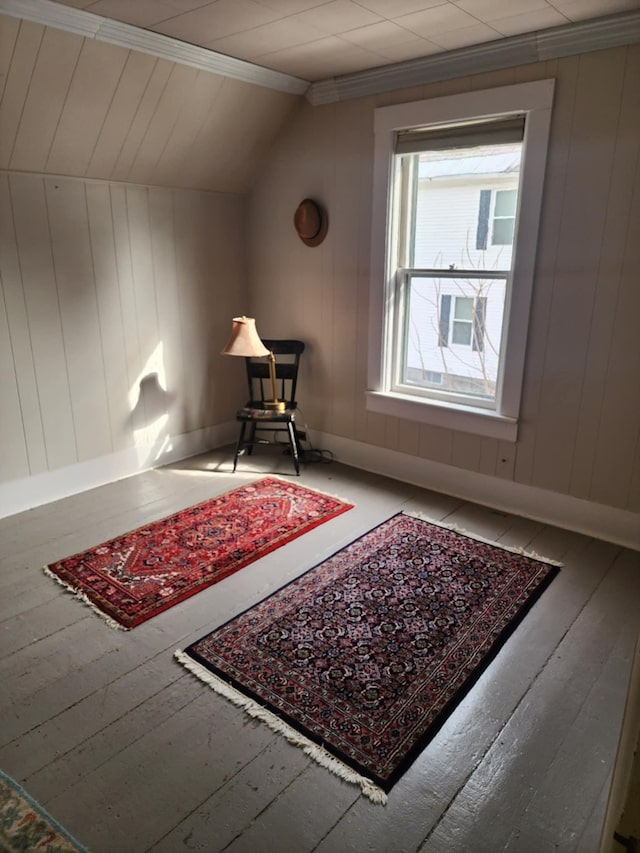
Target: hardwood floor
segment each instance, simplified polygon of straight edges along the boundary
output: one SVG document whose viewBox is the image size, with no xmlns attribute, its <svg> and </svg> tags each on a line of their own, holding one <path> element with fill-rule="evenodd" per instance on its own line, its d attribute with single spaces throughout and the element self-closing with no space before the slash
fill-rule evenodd
<svg viewBox="0 0 640 853">
<path fill-rule="evenodd" d="M 0 768 L 14 777 L 93 853 L 204 851 L 323 853 L 422 851 L 449 853 L 597 851 L 640 618 L 640 555 L 617 546 L 335 464 L 305 465 L 297 481 L 355 502 L 355 509 L 319 527 L 209 589 L 128 632 L 114 630 L 44 574 L 43 565 L 270 472 L 293 477 L 291 460 L 270 455 L 241 460 L 237 474 L 231 475 L 231 453 L 226 449 L 101 487 L 0 521 Z M 445 725 L 390 793 L 387 806 L 376 806 L 259 722 L 252 721 L 177 664 L 172 653 L 264 597 L 374 525 L 401 509 L 417 511 L 511 546 L 520 546 L 564 563 L 563 569 Z"/>
</svg>

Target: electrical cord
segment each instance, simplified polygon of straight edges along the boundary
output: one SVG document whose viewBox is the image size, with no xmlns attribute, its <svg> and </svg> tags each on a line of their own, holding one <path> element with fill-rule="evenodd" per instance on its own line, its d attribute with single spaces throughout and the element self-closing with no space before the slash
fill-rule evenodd
<svg viewBox="0 0 640 853">
<path fill-rule="evenodd" d="M 335 459 L 333 452 L 326 449 L 314 448 L 311 443 L 306 437 L 307 433 L 306 422 L 303 430 L 305 438 L 300 437 L 301 430 L 298 430 L 294 421 L 294 426 L 299 448 L 299 461 L 311 464 L 317 463 L 322 464 L 331 464 Z M 287 455 L 291 455 L 291 448 L 288 441 L 283 441 L 278 437 L 282 434 L 282 430 L 274 430 L 271 444 L 283 447 L 283 452 Z M 304 421 L 301 408 L 297 408 L 296 413 Z"/>
<path fill-rule="evenodd" d="M 299 430 L 294 426 L 298 439 L 298 443 L 301 451 L 301 461 L 308 463 L 312 463 L 329 464 L 335 460 L 334 454 L 330 451 L 325 449 L 314 448 L 311 443 L 306 437 L 307 433 L 306 422 L 304 427 L 305 437 L 303 440 L 299 436 Z M 304 416 L 301 408 L 297 408 L 297 413 L 304 423 Z M 304 446 L 308 443 L 308 447 Z"/>
<path fill-rule="evenodd" d="M 640 849 L 640 844 L 639 840 L 633 836 L 625 837 L 617 832 L 614 832 L 614 840 L 620 844 L 630 853 L 637 853 Z"/>
<path fill-rule="evenodd" d="M 316 463 L 329 464 L 334 461 L 335 457 L 331 451 L 324 449 L 316 449 L 311 447 L 308 449 L 302 448 L 301 460 L 307 463 Z"/>
<path fill-rule="evenodd" d="M 329 464 L 336 460 L 332 451 L 326 449 L 314 448 L 308 439 L 300 439 L 298 436 L 299 452 L 299 458 L 301 462 L 312 464 L 316 463 L 325 464 Z M 273 440 L 273 444 L 283 447 L 283 452 L 287 455 L 291 455 L 291 448 L 288 442 L 284 442 L 278 438 L 278 431 L 274 431 Z"/>
</svg>

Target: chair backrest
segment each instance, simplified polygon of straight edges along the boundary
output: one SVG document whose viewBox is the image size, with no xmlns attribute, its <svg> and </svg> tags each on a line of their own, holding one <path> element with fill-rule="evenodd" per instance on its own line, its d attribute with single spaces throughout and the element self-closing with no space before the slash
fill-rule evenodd
<svg viewBox="0 0 640 853">
<path fill-rule="evenodd" d="M 296 408 L 296 390 L 300 357 L 305 348 L 305 344 L 298 340 L 279 340 L 262 338 L 263 343 L 276 357 L 275 367 L 276 373 L 276 391 L 278 399 L 285 402 L 289 408 Z M 258 359 L 251 357 L 245 358 L 250 403 L 257 404 L 263 401 L 272 399 L 269 368 L 269 359 L 265 357 Z"/>
</svg>

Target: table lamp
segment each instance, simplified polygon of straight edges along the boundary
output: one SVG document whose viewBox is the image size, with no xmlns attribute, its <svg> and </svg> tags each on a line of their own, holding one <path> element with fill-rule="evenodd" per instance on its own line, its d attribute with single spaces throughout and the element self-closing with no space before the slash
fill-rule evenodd
<svg viewBox="0 0 640 853">
<path fill-rule="evenodd" d="M 267 348 L 258 335 L 255 324 L 255 319 L 243 315 L 232 319 L 232 330 L 230 339 L 220 354 L 247 357 L 256 357 L 269 356 L 269 374 L 272 396 L 272 401 L 263 401 L 264 408 L 273 411 L 283 412 L 286 406 L 284 402 L 278 401 L 276 391 L 276 381 L 275 354 Z"/>
</svg>

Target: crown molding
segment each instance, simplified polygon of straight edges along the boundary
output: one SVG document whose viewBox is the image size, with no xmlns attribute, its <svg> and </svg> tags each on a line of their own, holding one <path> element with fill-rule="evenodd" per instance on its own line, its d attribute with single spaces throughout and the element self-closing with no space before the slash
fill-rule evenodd
<svg viewBox="0 0 640 853">
<path fill-rule="evenodd" d="M 141 28 L 108 19 L 92 13 L 46 0 L 0 0 L 0 13 L 27 20 L 80 35 L 146 53 L 195 68 L 256 85 L 291 94 L 304 94 L 310 85 L 308 81 L 203 48 Z"/>
<path fill-rule="evenodd" d="M 538 56 L 540 61 L 620 46 L 640 41 L 640 10 L 609 16 L 542 31 L 536 33 Z"/>
<path fill-rule="evenodd" d="M 640 41 L 640 11 L 634 11 L 529 33 L 380 67 L 313 83 L 307 91 L 306 97 L 313 106 L 359 98 L 417 85 L 541 61 L 634 43 Z"/>
<path fill-rule="evenodd" d="M 89 12 L 46 0 L 0 0 L 0 13 L 28 20 L 152 55 L 248 83 L 295 95 L 305 94 L 308 101 L 314 106 L 359 98 L 428 83 L 624 45 L 640 41 L 640 11 L 619 14 L 515 36 L 328 79 L 314 83 L 184 42 L 141 28 L 111 20 Z"/>
</svg>

